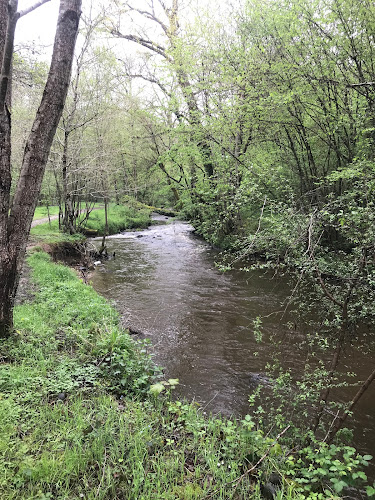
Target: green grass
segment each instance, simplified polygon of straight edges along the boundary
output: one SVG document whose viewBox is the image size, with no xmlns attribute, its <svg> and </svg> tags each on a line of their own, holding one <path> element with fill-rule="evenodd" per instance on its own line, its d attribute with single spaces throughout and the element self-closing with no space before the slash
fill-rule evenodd
<svg viewBox="0 0 375 500">
<path fill-rule="evenodd" d="M 40 219 L 49 217 L 48 216 L 48 211 L 46 206 L 37 206 L 35 210 L 33 219 L 34 221 Z M 50 216 L 54 216 L 59 214 L 59 207 L 57 206 L 50 206 L 49 209 L 49 214 Z M 103 205 L 97 203 L 93 206 L 98 207 L 96 206 L 101 206 Z M 83 204 L 82 209 L 84 209 L 84 205 Z"/>
<path fill-rule="evenodd" d="M 5 499 L 55 498 L 60 499 L 92 498 L 167 499 L 185 499 L 202 498 L 220 488 L 213 498 L 227 498 L 234 485 L 226 484 L 240 475 L 246 454 L 254 447 L 254 433 L 239 432 L 236 424 L 217 419 L 205 420 L 193 405 L 177 403 L 149 394 L 149 388 L 156 375 L 145 345 L 137 346 L 126 332 L 119 329 L 117 312 L 90 287 L 83 284 L 69 268 L 51 263 L 47 254 L 36 252 L 28 259 L 39 290 L 33 303 L 17 307 L 15 313 L 16 335 L 2 345 L 3 360 L 0 369 L 0 498 Z M 259 485 L 246 481 L 237 488 L 239 492 L 245 489 L 258 497 Z M 67 397 L 62 401 L 58 398 L 61 392 Z"/>
<path fill-rule="evenodd" d="M 108 224 L 109 234 L 115 234 L 121 231 L 132 229 L 142 229 L 147 228 L 150 223 L 150 209 L 143 206 L 132 206 L 118 205 L 111 203 L 108 208 Z M 99 235 L 103 235 L 105 228 L 105 213 L 104 209 L 92 211 L 87 222 L 85 223 L 84 228 L 97 231 Z"/>
<path fill-rule="evenodd" d="M 115 234 L 122 231 L 132 229 L 138 229 L 147 228 L 150 223 L 150 209 L 143 206 L 126 206 L 110 204 L 108 210 L 108 220 L 109 234 Z M 71 242 L 82 241 L 82 233 L 78 233 L 74 235 L 69 235 L 59 231 L 58 220 L 54 220 L 49 223 L 45 223 L 38 225 L 31 229 L 30 235 L 35 240 L 46 243 Z M 89 229 L 97 232 L 97 235 L 100 236 L 104 234 L 105 226 L 105 213 L 104 208 L 95 210 L 91 212 L 89 218 L 83 225 L 82 230 Z"/>
<path fill-rule="evenodd" d="M 279 472 L 284 479 L 277 499 L 309 498 L 308 494 L 297 494 L 298 476 L 286 455 L 287 447 L 274 444 L 273 438 L 256 429 L 249 416 L 241 422 L 219 418 L 205 418 L 195 405 L 171 400 L 165 390 L 158 395 L 160 375 L 147 352 L 147 344 L 136 344 L 128 334 L 120 328 L 118 314 L 112 306 L 89 286 L 82 283 L 71 269 L 51 262 L 49 256 L 42 252 L 34 252 L 28 259 L 38 291 L 33 302 L 15 308 L 15 335 L 1 344 L 0 373 L 0 499 L 14 499 L 127 499 L 132 500 L 261 499 L 260 484 L 272 470 Z M 261 463 L 251 474 L 243 474 L 263 456 Z M 316 498 L 339 498 L 324 495 Z"/>
<path fill-rule="evenodd" d="M 33 221 L 34 220 L 36 220 L 48 217 L 48 211 L 46 207 L 44 206 L 39 206 L 35 209 Z M 57 206 L 50 206 L 49 209 L 49 215 L 51 216 L 58 215 L 59 213 L 59 207 Z"/>
<path fill-rule="evenodd" d="M 60 231 L 59 228 L 58 220 L 54 220 L 50 223 L 46 223 L 42 224 L 36 226 L 31 229 L 30 234 L 32 241 L 40 243 L 45 243 L 49 244 L 62 243 L 68 242 L 71 243 L 75 243 L 83 241 L 85 239 L 83 234 L 79 233 L 72 235 L 67 234 Z"/>
</svg>

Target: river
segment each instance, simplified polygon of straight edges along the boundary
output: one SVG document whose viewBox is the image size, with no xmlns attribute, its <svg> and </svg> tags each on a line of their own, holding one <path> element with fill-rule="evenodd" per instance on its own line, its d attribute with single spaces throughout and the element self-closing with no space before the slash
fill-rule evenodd
<svg viewBox="0 0 375 500">
<path fill-rule="evenodd" d="M 285 328 L 286 318 L 283 313 L 290 290 L 288 278 L 261 271 L 246 272 L 238 270 L 222 273 L 215 267 L 216 251 L 194 234 L 192 226 L 180 221 L 170 221 L 164 216 L 155 216 L 160 225 L 153 225 L 148 230 L 129 232 L 109 237 L 108 246 L 111 253 L 115 252 L 115 257 L 98 267 L 92 278 L 93 287 L 105 297 L 114 301 L 121 314 L 123 324 L 144 333 L 152 342 L 152 349 L 156 363 L 164 367 L 166 377 L 179 378 L 178 395 L 198 402 L 204 411 L 239 416 L 249 413 L 248 395 L 261 383 L 267 388 L 268 381 L 264 374 L 266 362 L 271 361 L 274 348 L 270 342 L 258 344 L 253 336 L 253 320 L 262 315 L 265 340 L 273 333 L 282 343 L 282 360 L 285 367 L 289 367 L 296 373 L 302 370 L 306 352 L 301 348 L 303 333 Z M 354 433 L 354 444 L 360 452 L 375 455 L 375 385 L 364 395 L 356 410 L 356 419 L 352 421 Z M 356 371 L 362 380 L 367 377 L 374 365 L 374 357 L 355 351 L 347 354 L 342 364 L 344 370 Z M 355 387 L 340 389 L 339 398 L 349 400 L 355 392 Z M 375 478 L 375 470 L 372 466 L 369 475 Z"/>
</svg>

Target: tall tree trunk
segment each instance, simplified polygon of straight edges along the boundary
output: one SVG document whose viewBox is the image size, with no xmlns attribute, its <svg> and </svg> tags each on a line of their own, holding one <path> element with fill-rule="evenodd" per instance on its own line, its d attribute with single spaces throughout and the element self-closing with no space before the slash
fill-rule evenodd
<svg viewBox="0 0 375 500">
<path fill-rule="evenodd" d="M 11 333 L 13 322 L 12 315 L 15 297 L 21 272 L 33 215 L 37 204 L 44 172 L 51 146 L 63 109 L 68 89 L 81 8 L 81 0 L 60 0 L 60 6 L 51 65 L 41 102 L 25 147 L 20 176 L 11 208 L 9 199 L 11 186 L 10 167 L 10 114 L 3 98 L 7 91 L 6 86 L 10 87 L 9 81 L 10 69 L 9 58 L 13 53 L 14 28 L 20 13 L 9 11 L 7 25 L 7 41 L 3 49 L 4 54 L 1 73 L 0 108 L 0 244 L 0 302 L 0 337 L 6 337 Z M 4 14 L 4 4 L 9 2 L 0 0 L 0 14 Z M 11 6 L 17 8 L 17 2 L 10 1 Z M 4 19 L 0 19 L 0 30 L 4 24 Z M 0 45 L 4 44 L 2 39 Z"/>
<path fill-rule="evenodd" d="M 178 15 L 179 5 L 178 0 L 172 0 L 171 8 L 168 8 L 162 1 L 160 4 L 168 20 L 168 25 L 157 18 L 153 9 L 152 12 L 141 11 L 137 8 L 127 5 L 131 11 L 135 11 L 145 16 L 146 18 L 155 22 L 162 28 L 169 42 L 169 50 L 151 40 L 145 39 L 135 35 L 126 35 L 114 28 L 111 33 L 116 36 L 136 43 L 146 48 L 163 57 L 171 64 L 188 109 L 189 121 L 195 128 L 198 136 L 197 145 L 201 153 L 203 166 L 207 177 L 211 178 L 214 174 L 214 164 L 212 160 L 212 153 L 209 138 L 205 133 L 202 121 L 202 113 L 198 106 L 198 102 L 188 75 L 184 68 L 184 63 L 179 53 L 181 46 L 181 39 L 178 32 L 180 27 Z M 179 116 L 179 112 L 175 114 Z"/>
<path fill-rule="evenodd" d="M 65 231 L 71 234 L 75 234 L 75 216 L 73 208 L 72 197 L 71 189 L 69 189 L 69 182 L 68 159 L 69 131 L 66 130 L 64 136 L 64 143 L 62 159 L 62 173 L 63 195 L 63 199 L 64 213 L 63 218 L 62 225 Z"/>
</svg>

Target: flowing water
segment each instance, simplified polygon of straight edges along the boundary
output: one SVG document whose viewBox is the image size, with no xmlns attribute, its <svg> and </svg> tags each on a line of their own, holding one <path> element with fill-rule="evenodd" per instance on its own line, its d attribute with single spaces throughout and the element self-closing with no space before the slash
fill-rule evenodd
<svg viewBox="0 0 375 500">
<path fill-rule="evenodd" d="M 274 347 L 270 343 L 258 344 L 253 336 L 253 320 L 259 316 L 263 317 L 263 328 L 265 339 L 272 333 L 282 342 L 283 364 L 297 372 L 303 368 L 305 353 L 301 346 L 303 334 L 296 330 L 291 333 L 284 325 L 287 318 L 283 314 L 290 291 L 289 279 L 260 271 L 247 272 L 236 270 L 223 274 L 215 268 L 216 252 L 207 244 L 193 234 L 193 227 L 179 220 L 163 225 L 155 225 L 144 231 L 128 232 L 110 237 L 108 247 L 115 256 L 97 269 L 92 278 L 94 288 L 108 299 L 114 300 L 123 320 L 123 324 L 143 333 L 144 337 L 151 338 L 156 363 L 164 367 L 166 377 L 179 378 L 178 395 L 200 403 L 204 411 L 239 416 L 249 412 L 248 395 L 260 384 L 267 386 L 269 382 L 264 374 L 265 364 L 271 360 Z M 375 455 L 375 385 L 364 395 L 356 411 L 357 419 L 354 423 L 354 443 L 361 452 Z M 344 365 L 352 371 L 357 371 L 364 380 L 374 367 L 374 357 L 357 351 L 346 355 Z M 340 391 L 339 398 L 350 400 L 357 388 L 347 388 Z M 165 216 L 155 216 L 160 223 L 168 220 Z M 374 467 L 370 475 L 375 476 Z"/>
</svg>

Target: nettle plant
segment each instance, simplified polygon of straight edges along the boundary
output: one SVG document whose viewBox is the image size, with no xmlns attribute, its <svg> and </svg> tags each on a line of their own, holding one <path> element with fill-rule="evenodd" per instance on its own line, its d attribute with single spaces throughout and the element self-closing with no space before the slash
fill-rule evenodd
<svg viewBox="0 0 375 500">
<path fill-rule="evenodd" d="M 349 446 L 343 446 L 329 445 L 323 442 L 317 442 L 309 446 L 302 448 L 298 452 L 290 454 L 285 461 L 286 469 L 285 473 L 288 478 L 295 483 L 295 490 L 304 494 L 305 498 L 314 498 L 318 499 L 335 498 L 335 494 L 341 494 L 345 488 L 361 486 L 367 481 L 367 477 L 362 469 L 367 466 L 372 457 L 371 455 L 361 455 L 357 453 L 355 449 Z M 374 492 L 372 486 L 367 486 L 367 493 L 370 497 Z"/>
<path fill-rule="evenodd" d="M 133 395 L 146 397 L 153 381 L 159 376 L 160 370 L 153 362 L 148 350 L 148 342 L 146 341 L 135 343 L 125 331 L 113 328 L 108 336 L 97 341 L 93 353 L 96 356 L 95 363 L 98 367 L 101 377 L 104 382 L 108 387 L 110 391 L 119 396 L 126 396 Z"/>
</svg>

